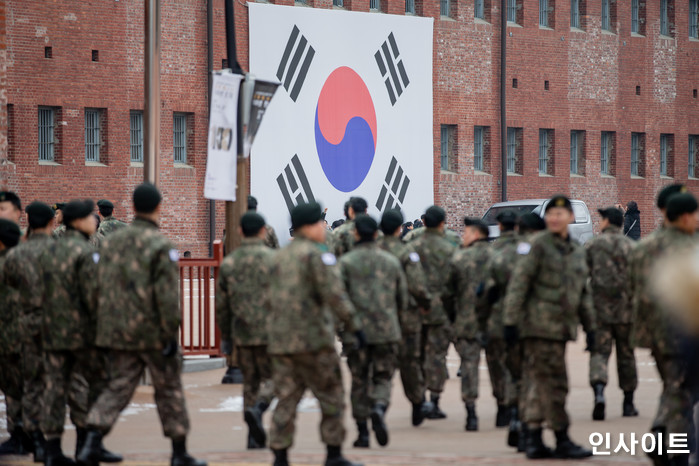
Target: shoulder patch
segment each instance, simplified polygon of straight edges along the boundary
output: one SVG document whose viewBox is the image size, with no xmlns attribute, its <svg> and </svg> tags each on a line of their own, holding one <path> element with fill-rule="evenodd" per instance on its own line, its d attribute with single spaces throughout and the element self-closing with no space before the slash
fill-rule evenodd
<svg viewBox="0 0 699 466">
<path fill-rule="evenodd" d="M 531 244 L 526 242 L 520 242 L 517 246 L 517 253 L 521 255 L 528 255 L 531 249 Z"/>
<path fill-rule="evenodd" d="M 93 262 L 96 264 L 98 264 L 100 259 L 100 254 L 98 252 L 94 252 L 92 255 Z"/>
<path fill-rule="evenodd" d="M 328 266 L 332 266 L 336 264 L 337 260 L 335 255 L 329 252 L 328 252 L 321 254 L 321 259 L 324 264 Z"/>
<path fill-rule="evenodd" d="M 179 260 L 179 253 L 177 249 L 170 249 L 169 252 L 169 257 L 171 261 L 176 262 Z"/>
<path fill-rule="evenodd" d="M 414 263 L 420 262 L 420 257 L 418 253 L 416 252 L 412 252 L 409 254 L 409 258 L 411 262 L 416 262 Z"/>
</svg>

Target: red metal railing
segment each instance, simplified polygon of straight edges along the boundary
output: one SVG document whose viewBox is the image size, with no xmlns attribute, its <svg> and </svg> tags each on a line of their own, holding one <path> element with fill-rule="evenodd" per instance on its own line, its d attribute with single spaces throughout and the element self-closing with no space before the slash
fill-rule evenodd
<svg viewBox="0 0 699 466">
<path fill-rule="evenodd" d="M 215 320 L 215 304 L 214 299 L 215 285 L 221 263 L 223 259 L 223 243 L 218 240 L 214 242 L 213 253 L 213 258 L 200 259 L 190 258 L 179 259 L 180 287 L 180 303 L 182 315 L 182 324 L 180 330 L 180 343 L 184 355 L 208 355 L 215 356 L 220 355 L 220 335 Z"/>
</svg>

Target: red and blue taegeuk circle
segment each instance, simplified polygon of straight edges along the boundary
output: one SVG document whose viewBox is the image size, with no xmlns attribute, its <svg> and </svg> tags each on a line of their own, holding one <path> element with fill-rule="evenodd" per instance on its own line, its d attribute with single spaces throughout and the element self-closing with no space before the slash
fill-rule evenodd
<svg viewBox="0 0 699 466">
<path fill-rule="evenodd" d="M 372 164 L 376 150 L 377 132 L 376 114 L 373 102 L 367 86 L 358 74 L 350 68 L 343 66 L 334 70 L 326 80 L 319 97 L 315 117 L 315 137 L 317 151 L 322 168 L 329 182 L 339 191 L 350 192 L 359 187 L 366 177 Z"/>
</svg>

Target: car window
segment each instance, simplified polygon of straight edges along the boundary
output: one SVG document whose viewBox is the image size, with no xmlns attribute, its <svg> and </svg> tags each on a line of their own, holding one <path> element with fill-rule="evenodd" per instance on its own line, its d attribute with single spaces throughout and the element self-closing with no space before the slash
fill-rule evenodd
<svg viewBox="0 0 699 466">
<path fill-rule="evenodd" d="M 589 222 L 588 221 L 588 214 L 587 210 L 583 204 L 579 203 L 572 203 L 573 211 L 575 218 L 575 224 L 585 223 Z"/>
<path fill-rule="evenodd" d="M 516 212 L 518 216 L 523 215 L 521 214 L 532 212 L 538 205 L 533 204 L 531 205 L 501 206 L 495 207 L 491 207 L 485 214 L 482 219 L 485 223 L 489 225 L 493 225 L 497 224 L 496 216 L 500 213 L 509 210 Z"/>
</svg>

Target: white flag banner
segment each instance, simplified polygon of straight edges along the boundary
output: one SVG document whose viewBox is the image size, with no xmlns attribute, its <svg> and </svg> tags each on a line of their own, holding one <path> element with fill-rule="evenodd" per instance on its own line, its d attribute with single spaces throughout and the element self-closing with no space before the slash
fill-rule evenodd
<svg viewBox="0 0 699 466">
<path fill-rule="evenodd" d="M 237 128 L 238 102 L 242 75 L 225 72 L 214 74 L 213 79 L 209 134 L 207 156 L 207 162 L 204 195 L 207 199 L 232 201 L 236 201 L 237 163 Z"/>
<path fill-rule="evenodd" d="M 368 213 L 378 220 L 385 209 L 401 209 L 406 220 L 417 219 L 434 200 L 434 173 L 432 71 L 433 20 L 429 18 L 249 3 L 250 71 L 260 78 L 281 83 L 265 114 L 265 123 L 259 130 L 251 156 L 251 194 L 258 199 L 260 211 L 275 229 L 282 243 L 287 242 L 291 208 L 302 202 L 317 201 L 328 208 L 327 221 L 343 218 L 343 204 L 352 196 L 364 197 L 369 205 Z"/>
</svg>

